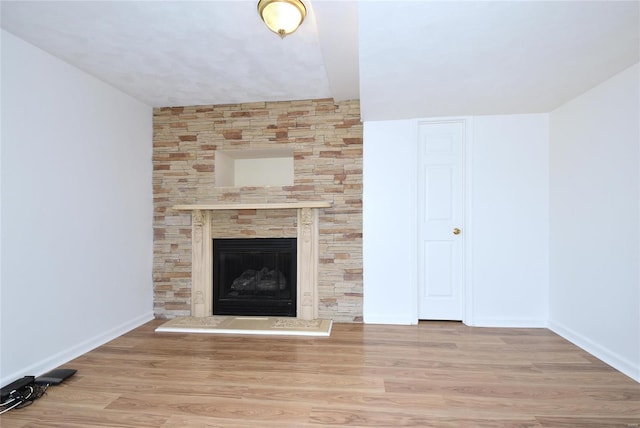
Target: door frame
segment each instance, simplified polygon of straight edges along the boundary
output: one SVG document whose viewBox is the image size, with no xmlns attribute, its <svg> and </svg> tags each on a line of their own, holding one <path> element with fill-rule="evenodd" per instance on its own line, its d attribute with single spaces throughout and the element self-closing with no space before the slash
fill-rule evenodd
<svg viewBox="0 0 640 428">
<path fill-rule="evenodd" d="M 464 129 L 463 134 L 462 163 L 463 221 L 462 228 L 463 232 L 461 285 L 462 311 L 462 322 L 466 325 L 474 325 L 473 318 L 472 260 L 472 236 L 473 232 L 471 211 L 472 211 L 472 159 L 472 117 L 450 117 L 419 119 L 414 122 L 414 134 L 416 161 L 416 168 L 418 167 L 419 143 L 418 134 L 420 125 L 427 124 L 461 123 Z M 414 310 L 416 325 L 418 321 L 419 290 L 417 279 L 419 274 L 418 252 L 419 240 L 418 233 L 416 233 L 415 249 L 416 258 L 415 271 L 415 288 L 414 292 L 415 300 Z M 418 190 L 419 184 L 416 176 L 415 194 L 416 232 L 418 229 L 418 220 L 417 211 L 419 194 Z"/>
</svg>

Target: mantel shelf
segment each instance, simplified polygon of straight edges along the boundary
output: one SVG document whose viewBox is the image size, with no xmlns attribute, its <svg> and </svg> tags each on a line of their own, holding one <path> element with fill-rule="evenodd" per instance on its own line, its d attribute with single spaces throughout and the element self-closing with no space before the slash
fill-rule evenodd
<svg viewBox="0 0 640 428">
<path fill-rule="evenodd" d="M 299 202 L 253 203 L 216 204 L 203 204 L 181 205 L 174 205 L 172 208 L 179 211 L 190 211 L 199 210 L 203 211 L 226 210 L 241 210 L 264 209 L 292 209 L 315 208 L 328 208 L 332 206 L 331 202 L 321 201 L 299 201 Z"/>
</svg>

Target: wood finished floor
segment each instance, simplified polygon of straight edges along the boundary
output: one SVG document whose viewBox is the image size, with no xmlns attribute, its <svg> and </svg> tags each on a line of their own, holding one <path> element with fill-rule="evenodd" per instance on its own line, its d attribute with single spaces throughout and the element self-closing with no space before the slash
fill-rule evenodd
<svg viewBox="0 0 640 428">
<path fill-rule="evenodd" d="M 482 427 L 640 427 L 640 385 L 546 329 L 505 329 L 471 328 L 458 323 L 424 322 L 416 326 L 387 326 L 352 324 L 335 324 L 330 338 L 281 337 L 156 333 L 152 330 L 162 322 L 155 320 L 63 366 L 78 369 L 78 373 L 63 384 L 51 387 L 46 395 L 28 407 L 0 416 L 1 428 L 26 427 L 266 427 Z"/>
</svg>

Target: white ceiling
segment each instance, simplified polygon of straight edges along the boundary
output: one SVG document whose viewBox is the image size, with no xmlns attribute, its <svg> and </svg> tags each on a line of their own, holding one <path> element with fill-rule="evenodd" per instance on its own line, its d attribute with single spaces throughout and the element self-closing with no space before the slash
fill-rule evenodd
<svg viewBox="0 0 640 428">
<path fill-rule="evenodd" d="M 42 1 L 1 1 L 2 28 L 118 88 L 151 106 L 195 105 L 322 98 L 360 99 L 363 120 L 381 120 L 436 116 L 548 112 L 640 60 L 640 24 L 639 1 L 404 1 L 341 1 L 305 0 L 309 15 L 299 30 L 283 40 L 267 30 L 257 14 L 255 0 L 215 1 Z"/>
</svg>

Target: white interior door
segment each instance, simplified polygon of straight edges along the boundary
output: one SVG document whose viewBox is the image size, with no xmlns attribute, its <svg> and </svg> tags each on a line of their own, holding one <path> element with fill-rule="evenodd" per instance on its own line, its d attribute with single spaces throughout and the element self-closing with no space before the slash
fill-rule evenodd
<svg viewBox="0 0 640 428">
<path fill-rule="evenodd" d="M 464 230 L 462 226 L 463 214 L 463 160 L 465 131 L 463 122 L 438 122 L 436 123 L 420 123 L 418 129 L 419 161 L 418 240 L 418 286 L 419 294 L 418 313 L 419 319 L 440 320 L 462 320 L 462 297 L 463 243 Z"/>
</svg>

